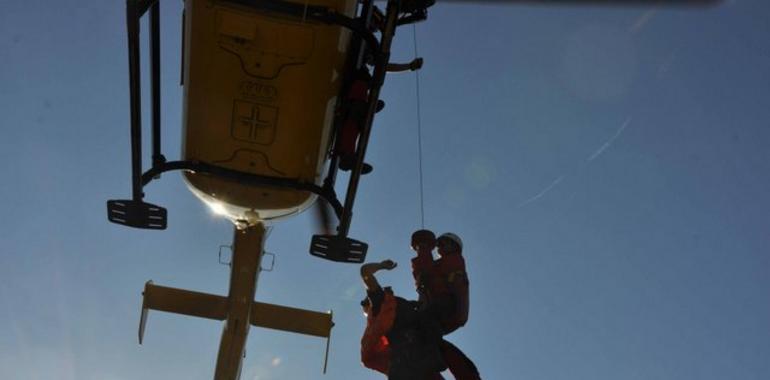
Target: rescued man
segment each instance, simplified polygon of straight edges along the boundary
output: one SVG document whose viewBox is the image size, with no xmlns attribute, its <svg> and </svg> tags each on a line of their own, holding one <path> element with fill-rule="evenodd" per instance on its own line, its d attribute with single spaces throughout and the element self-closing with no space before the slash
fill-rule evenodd
<svg viewBox="0 0 770 380">
<path fill-rule="evenodd" d="M 368 294 L 362 303 L 367 320 L 366 327 L 361 342 L 361 360 L 365 367 L 384 373 L 389 380 L 439 380 L 444 378 L 439 373 L 447 368 L 439 350 L 440 332 L 431 328 L 431 324 L 424 319 L 425 314 L 419 311 L 419 303 L 395 296 L 390 287 L 381 288 L 374 274 L 380 270 L 393 270 L 397 264 L 389 259 L 378 263 L 368 263 L 361 267 L 360 273 Z"/>
</svg>

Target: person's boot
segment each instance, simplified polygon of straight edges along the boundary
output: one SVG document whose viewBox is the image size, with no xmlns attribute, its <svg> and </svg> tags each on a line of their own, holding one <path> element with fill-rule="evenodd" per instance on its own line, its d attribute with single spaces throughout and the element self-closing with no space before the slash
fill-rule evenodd
<svg viewBox="0 0 770 380">
<path fill-rule="evenodd" d="M 351 155 L 341 156 L 339 164 L 339 169 L 343 171 L 350 171 L 354 168 L 356 161 L 355 156 Z M 361 174 L 364 175 L 368 174 L 373 171 L 373 167 L 367 163 L 363 163 Z"/>
</svg>

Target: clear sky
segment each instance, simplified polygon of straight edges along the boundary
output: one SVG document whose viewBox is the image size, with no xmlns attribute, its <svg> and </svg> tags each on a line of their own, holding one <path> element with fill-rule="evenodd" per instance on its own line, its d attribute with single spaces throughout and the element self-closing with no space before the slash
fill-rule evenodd
<svg viewBox="0 0 770 380">
<path fill-rule="evenodd" d="M 560 380 L 764 380 L 770 378 L 770 117 L 770 3 L 762 0 L 735 0 L 706 11 L 437 5 L 417 30 L 418 48 L 426 63 L 421 75 L 426 227 L 438 232 L 453 231 L 463 236 L 471 283 L 471 316 L 468 325 L 449 337 L 477 363 L 485 379 Z M 156 312 L 150 314 L 144 346 L 136 344 L 143 282 L 226 295 L 229 269 L 217 263 L 218 246 L 231 242 L 232 226 L 213 215 L 186 190 L 177 172 L 147 187 L 147 200 L 169 208 L 169 229 L 164 232 L 134 230 L 107 223 L 105 200 L 129 197 L 128 85 L 124 1 L 2 0 L 0 6 L 0 227 L 0 378 L 14 380 L 211 379 L 222 325 L 218 322 Z M 357 302 L 364 296 L 355 266 L 320 261 L 307 253 L 313 222 L 307 214 L 275 226 L 266 248 L 277 255 L 275 271 L 261 274 L 257 300 L 318 310 L 335 310 L 328 374 L 322 377 L 324 340 L 252 328 L 242 379 L 380 379 L 359 364 L 359 338 L 365 322 Z M 368 158 L 376 170 L 362 181 L 351 236 L 370 242 L 370 260 L 395 259 L 402 266 L 380 278 L 404 296 L 415 297 L 408 268 L 410 232 L 420 227 L 414 74 L 391 75 L 382 96 L 389 106 L 377 118 Z M 163 1 L 164 148 L 169 159 L 179 156 L 180 115 L 179 61 L 180 1 Z M 413 54 L 411 26 L 398 33 L 393 59 L 410 60 Z"/>
</svg>

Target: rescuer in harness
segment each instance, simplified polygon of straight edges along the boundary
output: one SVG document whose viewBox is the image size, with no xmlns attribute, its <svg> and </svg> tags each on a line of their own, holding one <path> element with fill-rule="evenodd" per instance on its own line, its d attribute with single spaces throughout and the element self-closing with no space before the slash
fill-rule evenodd
<svg viewBox="0 0 770 380">
<path fill-rule="evenodd" d="M 462 240 L 454 233 L 445 233 L 437 239 L 431 230 L 419 230 L 412 234 L 411 245 L 417 256 L 412 259 L 412 270 L 422 310 L 441 333 L 442 337 L 465 325 L 469 314 L 469 283 L 464 260 L 462 256 Z M 442 339 L 439 345 L 442 356 L 454 377 L 459 380 L 472 380 L 481 378 L 474 364 L 464 353 L 451 343 Z M 432 251 L 438 246 L 438 259 L 434 261 Z"/>
<path fill-rule="evenodd" d="M 345 171 L 350 171 L 355 167 L 356 159 L 357 143 L 365 122 L 368 110 L 368 97 L 372 79 L 367 69 L 363 68 L 356 72 L 347 90 L 345 97 L 346 101 L 341 110 L 343 117 L 337 136 L 334 153 L 339 157 L 339 169 Z M 363 163 L 362 174 L 368 174 L 373 170 L 372 166 L 367 163 Z M 379 112 L 384 106 L 384 102 L 378 99 L 376 112 Z"/>
<path fill-rule="evenodd" d="M 366 327 L 361 342 L 361 359 L 364 366 L 385 374 L 389 380 L 435 380 L 444 379 L 439 373 L 447 368 L 443 361 L 439 346 L 441 339 L 440 331 L 433 328 L 431 323 L 420 310 L 420 304 L 416 301 L 410 301 L 394 295 L 390 287 L 382 288 L 373 274 L 381 269 L 392 270 L 397 264 L 389 259 L 379 263 L 370 263 L 362 265 L 360 273 L 367 291 L 367 297 L 361 302 L 367 319 Z"/>
</svg>

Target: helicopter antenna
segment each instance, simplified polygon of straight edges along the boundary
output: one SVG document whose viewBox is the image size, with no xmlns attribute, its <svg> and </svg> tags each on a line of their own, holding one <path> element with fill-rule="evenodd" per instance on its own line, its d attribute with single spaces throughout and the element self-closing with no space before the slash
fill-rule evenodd
<svg viewBox="0 0 770 380">
<path fill-rule="evenodd" d="M 419 70 L 415 70 L 416 96 L 417 100 L 416 104 L 417 118 L 418 155 L 419 180 L 420 192 L 420 212 L 421 228 L 425 229 L 424 206 L 424 192 L 422 159 L 421 118 L 421 105 L 420 82 L 420 77 Z M 418 52 L 417 34 L 416 25 L 413 23 L 413 38 L 414 54 L 415 58 L 419 57 Z"/>
</svg>

